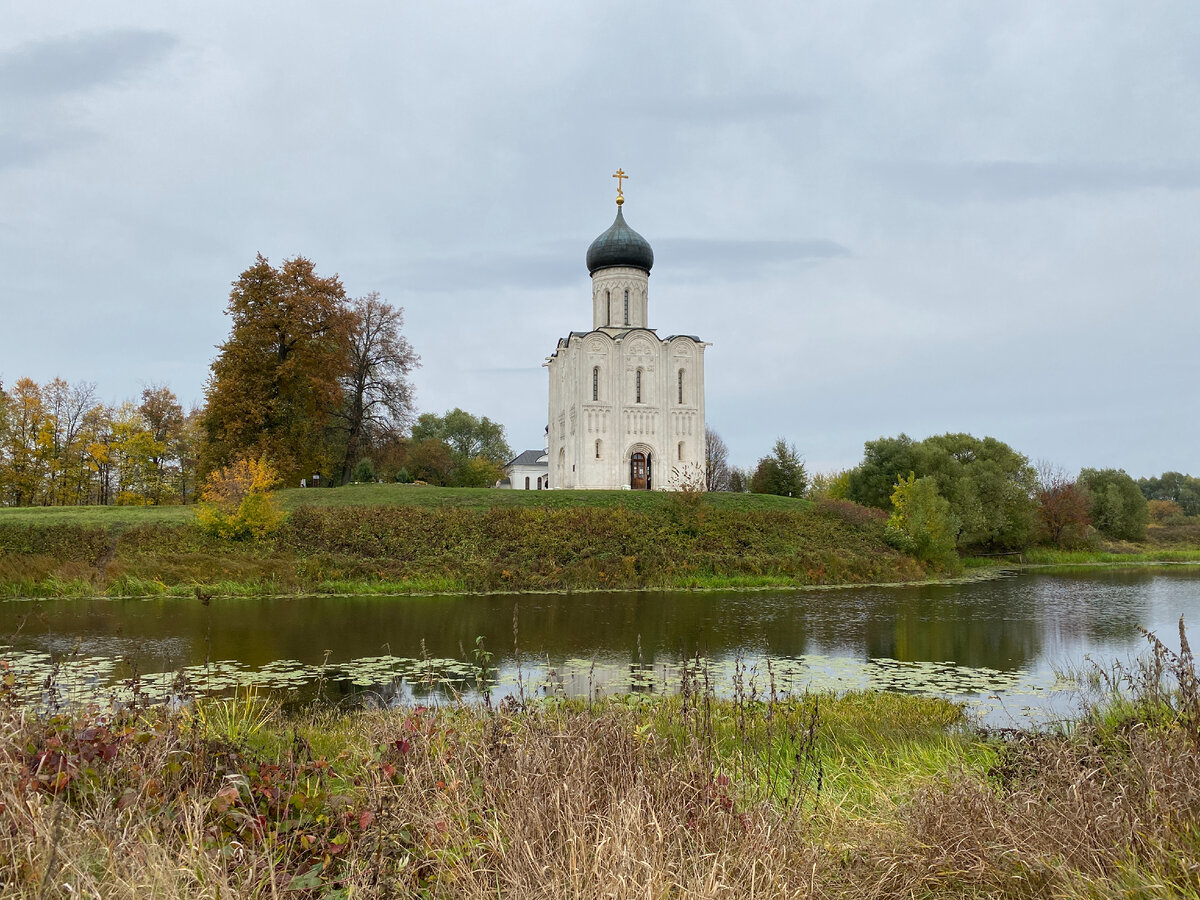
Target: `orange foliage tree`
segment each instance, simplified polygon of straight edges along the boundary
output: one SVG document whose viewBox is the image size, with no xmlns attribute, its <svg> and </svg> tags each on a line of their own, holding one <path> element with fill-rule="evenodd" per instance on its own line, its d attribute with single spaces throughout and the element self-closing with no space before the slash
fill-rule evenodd
<svg viewBox="0 0 1200 900">
<path fill-rule="evenodd" d="M 285 260 L 277 269 L 262 255 L 234 282 L 226 312 L 233 321 L 230 335 L 214 361 L 206 390 L 207 406 L 204 423 L 207 440 L 201 457 L 201 472 L 210 473 L 243 457 L 271 458 L 289 482 L 321 471 L 328 473 L 341 461 L 328 446 L 327 431 L 333 411 L 342 405 L 342 381 L 349 373 L 354 313 L 346 304 L 344 288 L 337 276 L 318 277 L 312 262 L 300 256 Z"/>
</svg>

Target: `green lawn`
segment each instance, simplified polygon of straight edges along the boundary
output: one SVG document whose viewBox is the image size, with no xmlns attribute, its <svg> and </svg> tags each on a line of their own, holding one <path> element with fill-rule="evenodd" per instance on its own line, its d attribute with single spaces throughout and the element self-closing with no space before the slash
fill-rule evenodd
<svg viewBox="0 0 1200 900">
<path fill-rule="evenodd" d="M 678 494 L 656 491 L 567 490 L 536 491 L 506 490 L 487 488 L 447 488 L 422 485 L 382 484 L 358 484 L 334 489 L 289 489 L 278 491 L 283 507 L 289 511 L 303 505 L 327 507 L 358 506 L 386 507 L 393 506 L 446 507 L 483 509 L 502 507 L 541 507 L 548 508 L 624 506 L 641 512 L 658 509 L 678 498 Z M 804 508 L 808 501 L 770 495 L 719 493 L 703 494 L 703 501 L 714 508 L 735 508 L 747 510 Z"/>
<path fill-rule="evenodd" d="M 68 524 L 89 527 L 99 527 L 125 525 L 167 524 L 172 525 L 189 523 L 194 515 L 193 507 L 180 506 L 142 507 L 131 506 L 84 506 L 80 507 L 38 507 L 0 508 L 0 524 L 21 525 L 43 525 Z"/>
<path fill-rule="evenodd" d="M 547 508 L 624 506 L 637 511 L 652 511 L 678 499 L 678 495 L 655 491 L 527 491 L 484 488 L 449 488 L 419 485 L 383 484 L 361 484 L 332 489 L 285 489 L 277 493 L 283 508 L 289 512 L 301 506 L 335 507 L 362 506 L 378 507 L 411 506 L 430 508 L 465 508 L 482 510 L 497 507 L 542 507 Z M 163 523 L 182 524 L 192 521 L 193 508 L 178 506 L 145 507 L 29 507 L 0 509 L 0 524 L 75 524 L 88 527 Z M 713 508 L 750 510 L 795 509 L 809 505 L 807 501 L 770 495 L 713 493 L 703 495 L 703 502 Z"/>
</svg>

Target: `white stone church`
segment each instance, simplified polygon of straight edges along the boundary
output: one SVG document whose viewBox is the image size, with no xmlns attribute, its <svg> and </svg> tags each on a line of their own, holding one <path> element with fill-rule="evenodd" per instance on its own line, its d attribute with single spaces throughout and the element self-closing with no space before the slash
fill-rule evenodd
<svg viewBox="0 0 1200 900">
<path fill-rule="evenodd" d="M 649 243 L 626 224 L 622 209 L 624 199 L 619 186 L 616 220 L 589 248 L 585 259 L 592 281 L 593 326 L 591 331 L 573 331 L 560 341 L 545 365 L 549 368 L 548 473 L 550 488 L 664 490 L 704 487 L 705 415 L 703 362 L 706 343 L 692 335 L 673 335 L 661 339 L 648 322 L 648 280 L 655 256 Z M 618 186 L 626 176 L 618 170 Z"/>
</svg>

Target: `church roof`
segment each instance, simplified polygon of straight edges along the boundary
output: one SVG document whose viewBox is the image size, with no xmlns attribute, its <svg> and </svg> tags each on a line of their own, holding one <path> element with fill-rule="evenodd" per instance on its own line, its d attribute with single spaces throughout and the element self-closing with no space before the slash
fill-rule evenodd
<svg viewBox="0 0 1200 900">
<path fill-rule="evenodd" d="M 547 451 L 544 449 L 537 449 L 524 451 L 508 463 L 505 467 L 506 468 L 516 465 L 531 466 L 542 464 L 548 466 Z"/>
<path fill-rule="evenodd" d="M 622 209 L 618 206 L 617 214 L 613 224 L 591 243 L 587 251 L 586 262 L 590 275 L 601 269 L 619 266 L 628 266 L 642 269 L 648 273 L 653 266 L 654 256 L 651 246 L 643 237 L 627 225 L 624 219 Z"/>
</svg>

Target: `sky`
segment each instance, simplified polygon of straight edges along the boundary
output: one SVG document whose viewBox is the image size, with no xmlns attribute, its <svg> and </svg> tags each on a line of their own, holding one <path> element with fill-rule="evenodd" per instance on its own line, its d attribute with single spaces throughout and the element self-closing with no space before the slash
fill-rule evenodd
<svg viewBox="0 0 1200 900">
<path fill-rule="evenodd" d="M 186 405 L 200 403 L 216 347 L 227 337 L 229 284 L 262 253 L 274 263 L 303 254 L 357 297 L 374 290 L 405 311 L 405 333 L 423 360 L 413 379 L 420 413 L 460 407 L 503 423 L 514 451 L 540 446 L 547 415 L 546 358 L 566 333 L 592 327 L 585 249 L 614 219 L 615 169 L 627 171 L 625 219 L 654 246 L 648 315 L 660 335 L 695 334 L 706 340 L 707 421 L 729 444 L 732 462 L 749 467 L 780 437 L 794 443 L 813 472 L 856 465 L 868 439 L 964 432 L 1001 438 L 1030 458 L 1067 469 L 1120 467 L 1137 476 L 1200 468 L 1200 12 L 1191 0 L 1176 2 L 775 2 L 406 2 L 31 3 L 0 1 L 0 379 L 91 381 L 109 403 L 136 397 L 146 385 L 168 385 Z"/>
</svg>

